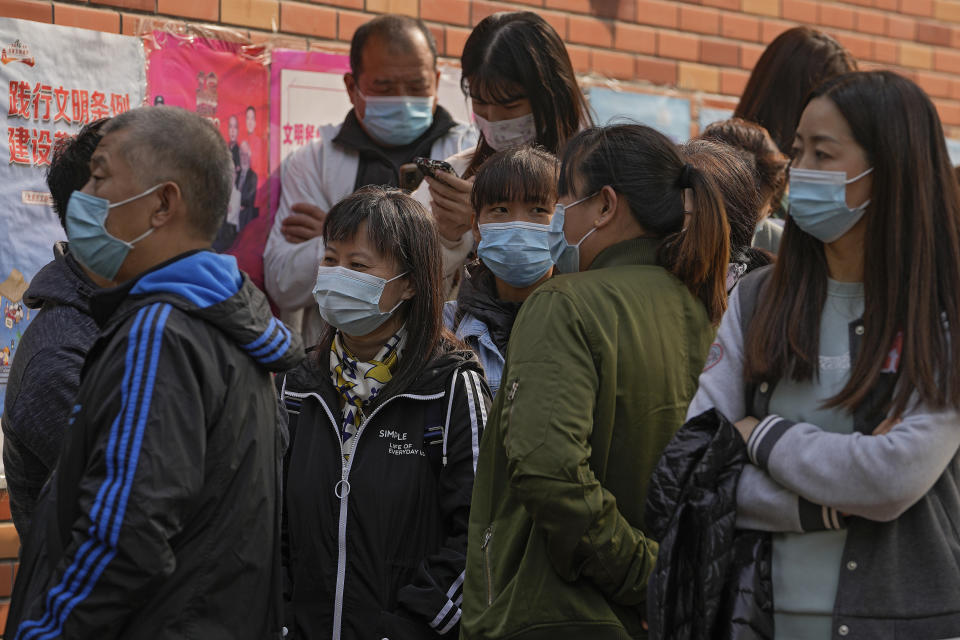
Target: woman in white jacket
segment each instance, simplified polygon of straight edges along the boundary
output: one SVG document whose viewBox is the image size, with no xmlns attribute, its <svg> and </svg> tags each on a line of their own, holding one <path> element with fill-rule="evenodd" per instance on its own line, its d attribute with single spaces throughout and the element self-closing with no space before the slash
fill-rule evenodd
<svg viewBox="0 0 960 640">
<path fill-rule="evenodd" d="M 447 159 L 460 177 L 443 173 L 439 179 L 428 178 L 413 195 L 431 211 L 439 229 L 443 251 L 445 284 L 450 288 L 455 284 L 456 276 L 473 247 L 471 191 L 476 170 L 494 153 L 517 145 L 535 143 L 557 155 L 567 139 L 591 122 L 586 101 L 578 85 L 571 61 L 561 38 L 543 18 L 531 11 L 497 13 L 485 18 L 476 26 L 465 44 L 461 59 L 463 92 L 471 98 L 474 117 L 481 134 L 477 147 L 457 154 Z"/>
</svg>

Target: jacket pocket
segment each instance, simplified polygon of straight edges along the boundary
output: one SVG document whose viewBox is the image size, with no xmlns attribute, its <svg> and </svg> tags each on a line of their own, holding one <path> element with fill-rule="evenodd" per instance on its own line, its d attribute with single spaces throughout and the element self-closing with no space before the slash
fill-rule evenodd
<svg viewBox="0 0 960 640">
<path fill-rule="evenodd" d="M 492 570 L 490 554 L 490 545 L 493 535 L 493 528 L 491 524 L 484 532 L 481 544 L 481 552 L 485 586 L 485 594 L 487 606 L 492 605 L 493 599 L 493 589 Z"/>
<path fill-rule="evenodd" d="M 505 393 L 505 401 L 501 413 L 501 419 L 504 426 L 504 446 L 508 457 L 519 458 L 534 450 L 542 443 L 542 439 L 535 425 L 521 425 L 516 420 L 514 415 L 518 398 L 520 383 L 519 377 L 514 377 L 507 381 L 506 385 L 501 388 L 500 393 Z"/>
<path fill-rule="evenodd" d="M 430 629 L 426 623 L 395 613 L 381 611 L 377 623 L 375 640 L 425 640 L 436 637 L 435 633 Z"/>
</svg>

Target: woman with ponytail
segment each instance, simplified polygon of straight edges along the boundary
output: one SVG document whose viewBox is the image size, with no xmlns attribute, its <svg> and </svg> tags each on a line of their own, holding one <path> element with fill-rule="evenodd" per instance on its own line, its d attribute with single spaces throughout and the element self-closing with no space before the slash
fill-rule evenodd
<svg viewBox="0 0 960 640">
<path fill-rule="evenodd" d="M 553 256 L 562 275 L 545 282 L 524 302 L 509 341 L 507 362 L 480 451 L 470 517 L 461 631 L 464 638 L 588 638 L 602 640 L 644 636 L 641 605 L 646 599 L 646 581 L 656 558 L 657 543 L 645 536 L 643 508 L 649 477 L 662 449 L 681 423 L 725 305 L 729 233 L 721 197 L 710 176 L 683 162 L 675 146 L 664 136 L 645 126 L 625 125 L 581 131 L 567 146 L 558 187 L 559 197 L 551 228 Z"/>
</svg>

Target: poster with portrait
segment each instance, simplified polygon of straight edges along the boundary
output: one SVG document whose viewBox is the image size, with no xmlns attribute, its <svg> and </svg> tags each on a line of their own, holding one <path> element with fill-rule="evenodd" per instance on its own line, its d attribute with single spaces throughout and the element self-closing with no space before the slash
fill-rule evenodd
<svg viewBox="0 0 960 640">
<path fill-rule="evenodd" d="M 148 104 L 177 106 L 200 114 L 215 124 L 228 144 L 234 165 L 233 189 L 225 222 L 214 242 L 214 250 L 235 255 L 240 266 L 258 286 L 263 287 L 262 254 L 270 223 L 268 210 L 269 196 L 267 185 L 270 171 L 268 138 L 269 88 L 268 56 L 262 47 L 201 35 L 197 32 L 179 32 L 155 30 L 146 35 Z"/>
<path fill-rule="evenodd" d="M 121 113 L 142 104 L 145 93 L 144 48 L 138 38 L 0 17 L 0 90 L 6 98 L 0 109 L 4 121 L 0 144 L 0 156 L 8 162 L 0 162 L 0 316 L 0 412 L 3 404 L 11 364 L 22 334 L 36 311 L 29 309 L 22 298 L 40 268 L 52 260 L 54 243 L 66 239 L 46 184 L 46 175 L 57 140 L 76 134 L 84 124 Z"/>
</svg>

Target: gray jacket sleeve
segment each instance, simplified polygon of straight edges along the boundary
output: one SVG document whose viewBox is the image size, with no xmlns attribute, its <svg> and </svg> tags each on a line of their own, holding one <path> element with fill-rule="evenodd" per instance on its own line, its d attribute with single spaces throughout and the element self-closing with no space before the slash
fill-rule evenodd
<svg viewBox="0 0 960 640">
<path fill-rule="evenodd" d="M 777 532 L 796 532 L 843 528 L 843 520 L 836 510 L 813 503 L 775 480 L 763 470 L 753 465 L 747 465 L 741 474 L 737 490 L 737 528 Z M 711 408 L 715 408 L 733 423 L 746 417 L 745 399 L 743 334 L 741 329 L 739 288 L 735 288 L 731 294 L 728 308 L 724 316 L 704 370 L 700 375 L 698 389 L 688 410 L 687 420 Z"/>
<path fill-rule="evenodd" d="M 877 521 L 889 521 L 897 518 L 930 490 L 960 449 L 960 429 L 957 412 L 952 410 L 932 412 L 915 401 L 912 407 L 889 433 L 879 436 L 829 433 L 809 423 L 795 423 L 776 415 L 767 416 L 757 425 L 747 444 L 750 459 L 780 484 L 813 502 L 830 505 L 843 512 Z"/>
</svg>

